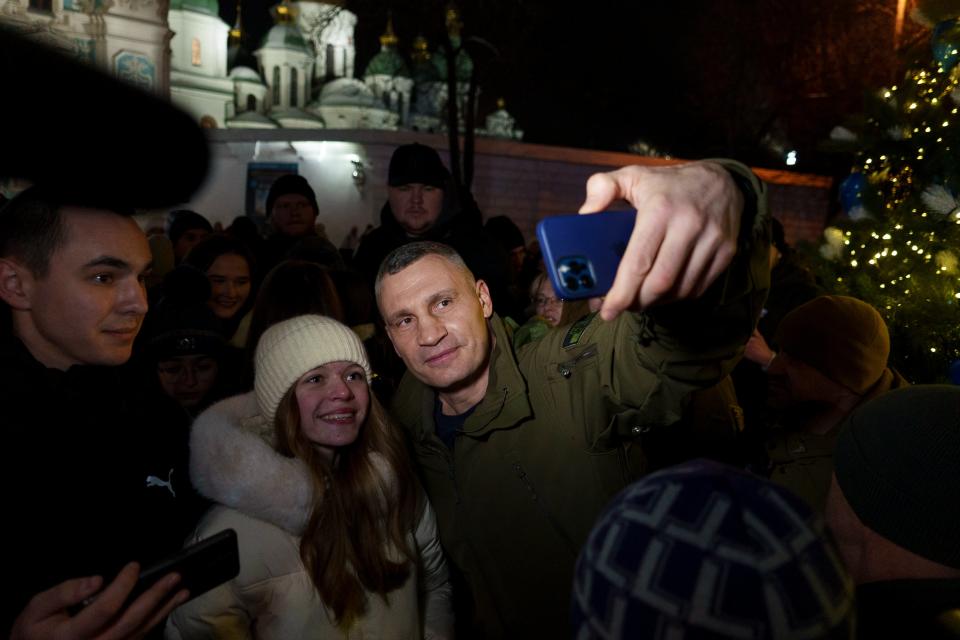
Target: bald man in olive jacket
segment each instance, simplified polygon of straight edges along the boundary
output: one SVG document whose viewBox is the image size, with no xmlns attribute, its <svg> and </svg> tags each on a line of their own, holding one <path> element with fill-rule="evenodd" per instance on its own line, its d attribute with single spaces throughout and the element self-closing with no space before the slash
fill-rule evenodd
<svg viewBox="0 0 960 640">
<path fill-rule="evenodd" d="M 396 249 L 384 262 L 377 277 L 377 299 L 391 341 L 409 369 L 395 397 L 393 414 L 408 432 L 426 490 L 436 511 L 444 548 L 469 587 L 470 618 L 459 622 L 475 637 L 568 637 L 570 591 L 575 558 L 600 510 L 619 489 L 646 472 L 660 434 L 680 426 L 692 392 L 718 383 L 732 369 L 756 323 L 768 286 L 768 230 L 764 187 L 747 168 L 728 160 L 651 168 L 635 166 L 591 177 L 582 213 L 600 210 L 622 197 L 640 211 L 617 277 L 599 313 L 514 351 L 509 331 L 494 311 L 487 285 L 474 277 L 453 249 L 434 243 L 417 243 Z"/>
</svg>

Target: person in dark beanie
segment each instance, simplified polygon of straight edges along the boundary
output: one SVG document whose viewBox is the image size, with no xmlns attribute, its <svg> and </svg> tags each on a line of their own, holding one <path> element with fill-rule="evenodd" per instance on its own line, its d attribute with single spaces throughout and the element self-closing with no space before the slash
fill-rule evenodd
<svg viewBox="0 0 960 640">
<path fill-rule="evenodd" d="M 280 177 L 272 184 L 267 196 L 266 207 L 271 224 L 275 232 L 288 237 L 297 237 L 312 234 L 319 209 L 315 194 L 305 178 L 295 174 L 287 174 Z"/>
<path fill-rule="evenodd" d="M 890 346 L 889 332 L 880 313 L 867 303 L 848 296 L 820 296 L 796 308 L 781 321 L 774 338 L 780 349 L 776 353 L 755 333 L 748 342 L 744 357 L 760 365 L 767 375 L 768 404 L 776 417 L 767 441 L 768 470 L 772 480 L 794 491 L 819 512 L 823 509 L 832 470 L 832 454 L 842 420 L 858 405 L 891 389 L 907 386 L 907 381 L 888 365 Z"/>
<path fill-rule="evenodd" d="M 579 640 L 596 638 L 645 640 L 677 638 L 719 639 L 853 638 L 855 614 L 853 582 L 842 563 L 822 519 L 793 494 L 767 481 L 727 465 L 700 459 L 654 473 L 633 484 L 616 496 L 594 526 L 577 561 L 573 587 L 573 636 Z"/>
<path fill-rule="evenodd" d="M 947 385 L 920 385 L 886 393 L 860 406 L 846 419 L 837 441 L 834 472 L 827 500 L 826 518 L 857 587 L 859 638 L 960 638 L 960 476 L 960 388 Z"/>
<path fill-rule="evenodd" d="M 393 250 L 405 244 L 419 240 L 442 242 L 457 250 L 476 277 L 488 283 L 493 297 L 500 304 L 508 298 L 509 268 L 507 254 L 499 244 L 482 226 L 482 216 L 472 196 L 464 190 L 458 189 L 436 150 L 426 145 L 413 143 L 398 147 L 392 155 L 388 172 L 388 200 L 381 209 L 381 225 L 363 237 L 354 257 L 354 266 L 372 286 L 382 261 Z"/>
<path fill-rule="evenodd" d="M 416 237 L 424 234 L 435 225 L 443 209 L 444 191 L 450 179 L 450 175 L 436 151 L 430 147 L 416 143 L 397 147 L 391 158 L 388 174 L 388 185 L 390 189 L 390 203 L 395 219 L 407 234 Z"/>
<path fill-rule="evenodd" d="M 311 244 L 316 252 L 316 245 L 330 245 L 323 247 L 327 253 L 338 254 L 336 247 L 326 239 L 319 236 L 316 230 L 316 223 L 319 212 L 319 208 L 315 193 L 305 178 L 296 174 L 281 175 L 271 186 L 266 201 L 266 211 L 272 233 L 267 239 L 263 248 L 263 274 L 281 261 L 290 257 L 292 252 L 304 242 Z"/>
<path fill-rule="evenodd" d="M 168 214 L 168 229 L 167 234 L 173 246 L 175 264 L 179 264 L 193 247 L 213 232 L 213 227 L 205 217 L 198 213 L 190 210 L 183 209 L 173 211 Z"/>
</svg>

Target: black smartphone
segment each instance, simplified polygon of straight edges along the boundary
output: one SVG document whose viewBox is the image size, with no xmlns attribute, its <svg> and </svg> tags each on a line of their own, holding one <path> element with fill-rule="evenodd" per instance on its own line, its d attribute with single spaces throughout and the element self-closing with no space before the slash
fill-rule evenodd
<svg viewBox="0 0 960 640">
<path fill-rule="evenodd" d="M 237 576 L 239 572 L 239 558 L 237 536 L 235 530 L 227 529 L 191 545 L 142 570 L 137 582 L 126 601 L 126 607 L 148 590 L 160 579 L 172 572 L 178 573 L 181 578 L 173 593 L 184 589 L 189 590 L 190 600 Z M 74 615 L 97 598 L 100 594 L 96 594 L 68 611 Z"/>
<path fill-rule="evenodd" d="M 571 214 L 551 216 L 540 221 L 537 226 L 537 235 L 548 274 L 558 297 L 565 300 L 605 296 L 612 284 L 635 223 L 636 211 L 606 211 L 597 213 L 580 215 Z"/>
<path fill-rule="evenodd" d="M 189 589 L 191 599 L 237 576 L 239 572 L 239 559 L 237 538 L 235 530 L 227 529 L 191 545 L 151 566 L 141 571 L 138 581 L 128 599 L 129 603 L 144 593 L 165 575 L 175 572 L 182 577 L 175 590 Z"/>
</svg>

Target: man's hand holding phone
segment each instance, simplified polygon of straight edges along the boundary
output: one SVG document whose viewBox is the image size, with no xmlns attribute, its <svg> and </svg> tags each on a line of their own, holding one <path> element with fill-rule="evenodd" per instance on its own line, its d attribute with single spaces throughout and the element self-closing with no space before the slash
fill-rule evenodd
<svg viewBox="0 0 960 640">
<path fill-rule="evenodd" d="M 714 162 L 691 163 L 653 167 L 632 165 L 612 172 L 595 174 L 587 181 L 587 197 L 580 210 L 581 215 L 601 211 L 620 199 L 628 201 L 637 211 L 636 221 L 612 286 L 605 298 L 600 313 L 605 320 L 611 320 L 628 308 L 646 308 L 652 305 L 702 295 L 731 262 L 735 256 L 743 206 L 743 197 L 727 170 Z"/>
<path fill-rule="evenodd" d="M 104 580 L 98 576 L 68 580 L 34 596 L 16 619 L 11 632 L 11 640 L 25 640 L 55 638 L 114 640 L 124 638 L 139 638 L 165 619 L 172 610 L 188 599 L 189 591 L 177 588 L 181 578 L 175 573 L 168 574 L 159 580 L 127 606 L 127 600 L 137 583 L 140 572 L 138 563 L 131 563 L 123 568 L 113 581 L 100 591 Z M 72 616 L 68 610 L 92 598 L 92 602 Z"/>
</svg>

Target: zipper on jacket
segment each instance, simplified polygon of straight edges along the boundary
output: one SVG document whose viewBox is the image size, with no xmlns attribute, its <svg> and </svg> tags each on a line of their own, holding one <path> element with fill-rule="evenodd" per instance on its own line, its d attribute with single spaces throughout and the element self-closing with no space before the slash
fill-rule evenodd
<svg viewBox="0 0 960 640">
<path fill-rule="evenodd" d="M 579 553 L 579 548 L 569 537 L 558 521 L 554 517 L 540 500 L 535 488 L 530 481 L 525 471 L 522 467 L 519 462 L 514 462 L 513 467 L 522 483 L 525 485 L 538 509 L 555 530 L 560 537 L 567 545 L 572 554 L 575 556 Z"/>
<path fill-rule="evenodd" d="M 557 370 L 563 378 L 570 378 L 574 369 L 580 361 L 597 355 L 597 349 L 596 345 L 591 345 L 585 349 L 577 356 L 570 360 L 562 362 L 557 365 Z"/>
<path fill-rule="evenodd" d="M 455 497 L 456 504 L 459 505 L 461 501 L 461 497 L 457 482 L 453 457 L 453 451 L 449 449 L 434 435 L 429 435 L 421 440 L 421 445 L 439 455 L 445 460 L 449 478 L 451 482 Z"/>
<path fill-rule="evenodd" d="M 453 485 L 456 503 L 457 505 L 461 505 L 461 496 L 457 482 L 455 470 L 456 466 L 455 461 L 455 454 L 458 440 L 468 435 L 462 427 L 457 429 L 454 439 L 454 444 L 453 448 L 449 449 L 443 444 L 438 444 L 435 437 L 431 442 L 431 446 L 443 451 L 443 455 L 447 456 L 449 471 L 449 476 Z M 504 387 L 497 412 L 481 428 L 485 428 L 501 414 L 505 405 L 508 393 L 508 389 Z"/>
</svg>

